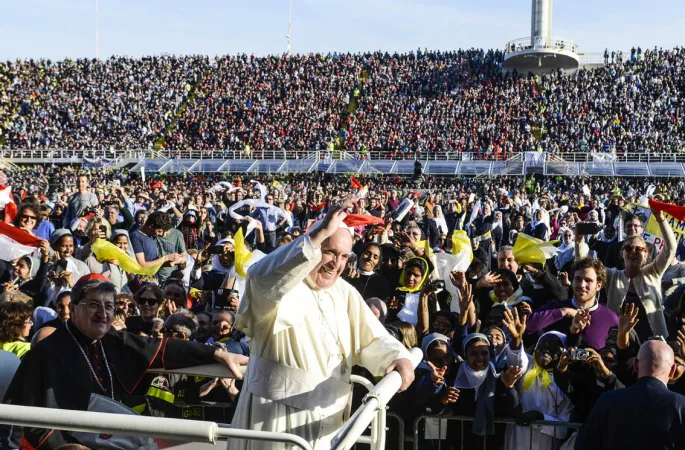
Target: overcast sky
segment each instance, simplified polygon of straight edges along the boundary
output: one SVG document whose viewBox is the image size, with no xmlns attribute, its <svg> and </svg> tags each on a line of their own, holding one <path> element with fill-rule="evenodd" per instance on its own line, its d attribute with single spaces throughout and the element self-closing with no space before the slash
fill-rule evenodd
<svg viewBox="0 0 685 450">
<path fill-rule="evenodd" d="M 293 0 L 292 31 L 292 48 L 295 53 L 342 51 L 355 52 L 377 50 L 406 52 L 420 47 L 445 50 L 461 48 L 502 48 L 508 40 L 528 36 L 530 32 L 530 1 L 521 0 L 457 1 L 429 0 Z M 177 54 L 279 54 L 285 52 L 288 27 L 288 0 L 247 1 L 217 0 L 99 0 L 99 57 L 115 55 L 139 56 L 164 53 Z M 685 0 L 646 1 L 642 0 L 554 0 L 553 35 L 576 40 L 580 52 L 601 52 L 605 47 L 627 50 L 632 46 L 672 48 L 685 43 Z M 86 57 L 95 57 L 95 0 L 0 0 L 2 19 L 0 30 L 0 59 Z"/>
</svg>

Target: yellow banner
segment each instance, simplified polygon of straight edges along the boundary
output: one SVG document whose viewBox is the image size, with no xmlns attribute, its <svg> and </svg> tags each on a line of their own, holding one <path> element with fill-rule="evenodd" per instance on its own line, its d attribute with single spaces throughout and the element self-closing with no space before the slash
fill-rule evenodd
<svg viewBox="0 0 685 450">
<path fill-rule="evenodd" d="M 143 275 L 155 275 L 163 264 L 158 265 L 145 268 L 141 267 L 137 261 L 133 259 L 130 255 L 106 240 L 102 239 L 98 239 L 90 246 L 97 259 L 101 262 L 112 262 L 116 264 L 128 273 Z"/>
<path fill-rule="evenodd" d="M 663 237 L 659 226 L 650 209 L 641 205 L 633 204 L 629 204 L 626 209 L 644 219 L 646 223 L 644 230 L 643 236 L 646 242 L 655 246 L 658 252 L 662 251 L 664 244 Z M 678 244 L 685 240 L 685 221 L 678 220 L 666 213 L 663 213 L 665 220 L 671 227 L 675 236 L 676 242 Z"/>
</svg>

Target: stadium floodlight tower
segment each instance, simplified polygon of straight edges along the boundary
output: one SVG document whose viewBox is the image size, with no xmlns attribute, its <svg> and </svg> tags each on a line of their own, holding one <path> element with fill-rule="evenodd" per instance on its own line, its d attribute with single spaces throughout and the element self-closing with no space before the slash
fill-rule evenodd
<svg viewBox="0 0 685 450">
<path fill-rule="evenodd" d="M 552 36 L 552 6 L 553 0 L 532 0 L 531 29 L 531 36 L 514 40 L 506 43 L 503 65 L 504 70 L 517 70 L 523 73 L 533 72 L 538 73 L 547 73 L 553 70 L 560 69 L 571 71 L 577 69 L 579 65 L 576 43 L 568 39 Z"/>
</svg>

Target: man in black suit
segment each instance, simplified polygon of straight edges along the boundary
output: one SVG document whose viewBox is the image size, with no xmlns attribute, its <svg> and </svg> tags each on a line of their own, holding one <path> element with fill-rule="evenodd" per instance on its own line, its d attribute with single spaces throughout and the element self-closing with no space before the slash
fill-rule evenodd
<svg viewBox="0 0 685 450">
<path fill-rule="evenodd" d="M 667 383 L 676 371 L 673 351 L 664 341 L 652 340 L 642 345 L 633 363 L 639 378 L 636 385 L 603 394 L 595 405 L 591 415 L 578 435 L 575 444 L 575 450 L 615 450 L 648 449 L 652 450 L 685 448 L 685 396 L 668 390 Z"/>
</svg>

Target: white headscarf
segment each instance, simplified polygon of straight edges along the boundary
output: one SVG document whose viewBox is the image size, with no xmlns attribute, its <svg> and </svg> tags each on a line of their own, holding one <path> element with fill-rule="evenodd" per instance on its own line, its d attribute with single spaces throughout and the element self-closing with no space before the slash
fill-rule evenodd
<svg viewBox="0 0 685 450">
<path fill-rule="evenodd" d="M 212 259 L 212 270 L 217 271 L 224 274 L 230 271 L 231 267 L 226 267 L 222 265 L 220 260 L 219 255 L 215 254 Z M 235 247 L 235 241 L 229 238 L 225 238 L 218 241 L 216 245 L 220 245 L 227 242 L 230 243 Z"/>
<path fill-rule="evenodd" d="M 446 223 L 441 206 L 437 205 L 433 209 L 438 209 L 440 212 L 440 217 L 434 217 L 430 219 L 435 222 L 438 229 L 438 232 L 442 234 L 447 234 L 449 230 Z"/>
<path fill-rule="evenodd" d="M 471 368 L 466 361 L 465 361 L 460 364 L 457 376 L 454 383 L 454 387 L 460 389 L 475 389 L 477 398 L 479 389 L 486 379 L 489 371 L 492 371 L 493 375 L 497 376 L 496 370 L 492 362 L 489 362 L 488 366 L 485 370 L 477 371 Z M 469 342 L 476 339 L 483 340 L 489 345 L 489 341 L 486 335 L 479 333 L 473 333 L 466 337 L 462 345 L 463 348 L 464 358 L 466 358 L 466 349 Z"/>
<path fill-rule="evenodd" d="M 566 243 L 564 238 L 564 234 L 571 231 L 570 228 L 566 227 L 560 227 L 558 231 L 558 239 L 562 240 L 561 241 L 561 244 L 559 248 L 560 252 L 565 250 L 566 248 L 574 246 L 573 241 L 569 244 Z"/>
</svg>

